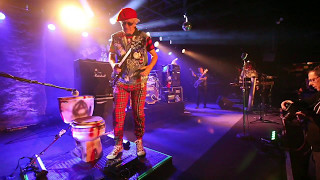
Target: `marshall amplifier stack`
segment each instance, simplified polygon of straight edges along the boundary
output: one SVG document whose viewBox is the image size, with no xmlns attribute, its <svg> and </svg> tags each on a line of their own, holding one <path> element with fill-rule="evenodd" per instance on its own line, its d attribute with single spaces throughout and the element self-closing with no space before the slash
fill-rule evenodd
<svg viewBox="0 0 320 180">
<path fill-rule="evenodd" d="M 163 100 L 169 103 L 171 103 L 183 101 L 183 90 L 180 83 L 180 66 L 175 64 L 169 64 L 163 67 L 163 69 L 162 74 L 163 72 L 163 79 L 164 81 L 163 86 L 161 90 L 161 96 Z"/>
<path fill-rule="evenodd" d="M 95 98 L 94 116 L 100 116 L 104 118 L 107 122 L 111 122 L 113 106 L 113 90 L 109 82 L 111 78 L 112 68 L 109 62 L 104 62 L 88 59 L 79 59 L 74 62 L 74 74 L 75 88 L 79 91 L 80 95 L 93 95 Z"/>
<path fill-rule="evenodd" d="M 172 83 L 172 87 L 176 87 L 180 86 L 180 66 L 178 65 L 173 64 L 169 64 L 168 67 L 170 77 L 171 75 Z"/>
<path fill-rule="evenodd" d="M 109 62 L 102 62 L 94 60 L 87 59 L 83 60 L 81 59 L 77 59 L 79 60 L 76 60 L 74 65 L 75 69 L 74 73 L 75 87 L 80 93 L 80 95 L 108 96 L 112 95 L 112 88 L 109 83 L 109 81 L 111 78 L 112 68 Z"/>
</svg>

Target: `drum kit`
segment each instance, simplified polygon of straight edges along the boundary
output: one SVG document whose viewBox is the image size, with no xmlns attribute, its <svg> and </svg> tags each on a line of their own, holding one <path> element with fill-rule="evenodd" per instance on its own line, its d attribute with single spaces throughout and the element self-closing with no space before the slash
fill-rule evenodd
<svg viewBox="0 0 320 180">
<path fill-rule="evenodd" d="M 154 104 L 158 101 L 160 100 L 160 82 L 158 77 L 157 72 L 156 70 L 152 70 L 149 75 L 147 83 L 147 88 L 146 103 L 149 104 Z"/>
</svg>

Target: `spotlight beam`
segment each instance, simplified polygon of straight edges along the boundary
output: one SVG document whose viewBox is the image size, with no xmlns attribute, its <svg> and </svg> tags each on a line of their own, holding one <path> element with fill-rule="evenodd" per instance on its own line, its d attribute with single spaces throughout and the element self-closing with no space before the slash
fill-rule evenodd
<svg viewBox="0 0 320 180">
<path fill-rule="evenodd" d="M 259 33 L 253 34 L 249 32 L 225 32 L 225 33 L 210 31 L 187 31 L 189 32 L 181 31 L 169 31 L 165 32 L 150 32 L 153 38 L 154 37 L 162 37 L 162 41 L 167 41 L 172 40 L 173 44 L 223 44 L 227 43 L 248 42 L 256 42 L 257 39 L 267 39 L 268 34 L 264 33 L 266 37 L 261 37 L 261 33 L 259 36 Z"/>
<path fill-rule="evenodd" d="M 163 27 L 174 24 L 178 24 L 179 23 L 179 19 L 168 19 L 168 18 L 164 20 L 153 21 L 145 23 L 139 24 L 137 25 L 139 29 L 143 30 L 144 29 L 151 29 L 156 28 Z"/>
</svg>

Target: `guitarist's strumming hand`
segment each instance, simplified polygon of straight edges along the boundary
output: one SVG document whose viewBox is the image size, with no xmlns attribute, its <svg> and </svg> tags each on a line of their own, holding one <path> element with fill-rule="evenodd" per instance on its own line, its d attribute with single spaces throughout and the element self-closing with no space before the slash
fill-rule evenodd
<svg viewBox="0 0 320 180">
<path fill-rule="evenodd" d="M 113 70 L 115 74 L 119 74 L 121 72 L 121 68 L 119 67 L 119 63 L 115 63 Z"/>
</svg>

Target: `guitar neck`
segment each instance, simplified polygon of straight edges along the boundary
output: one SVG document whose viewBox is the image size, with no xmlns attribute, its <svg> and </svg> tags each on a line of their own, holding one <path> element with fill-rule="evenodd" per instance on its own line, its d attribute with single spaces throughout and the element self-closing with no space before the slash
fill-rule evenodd
<svg viewBox="0 0 320 180">
<path fill-rule="evenodd" d="M 120 63 L 119 62 L 119 67 L 121 67 L 124 62 L 127 58 L 129 54 L 130 54 L 132 49 L 130 48 L 122 59 Z"/>
</svg>

